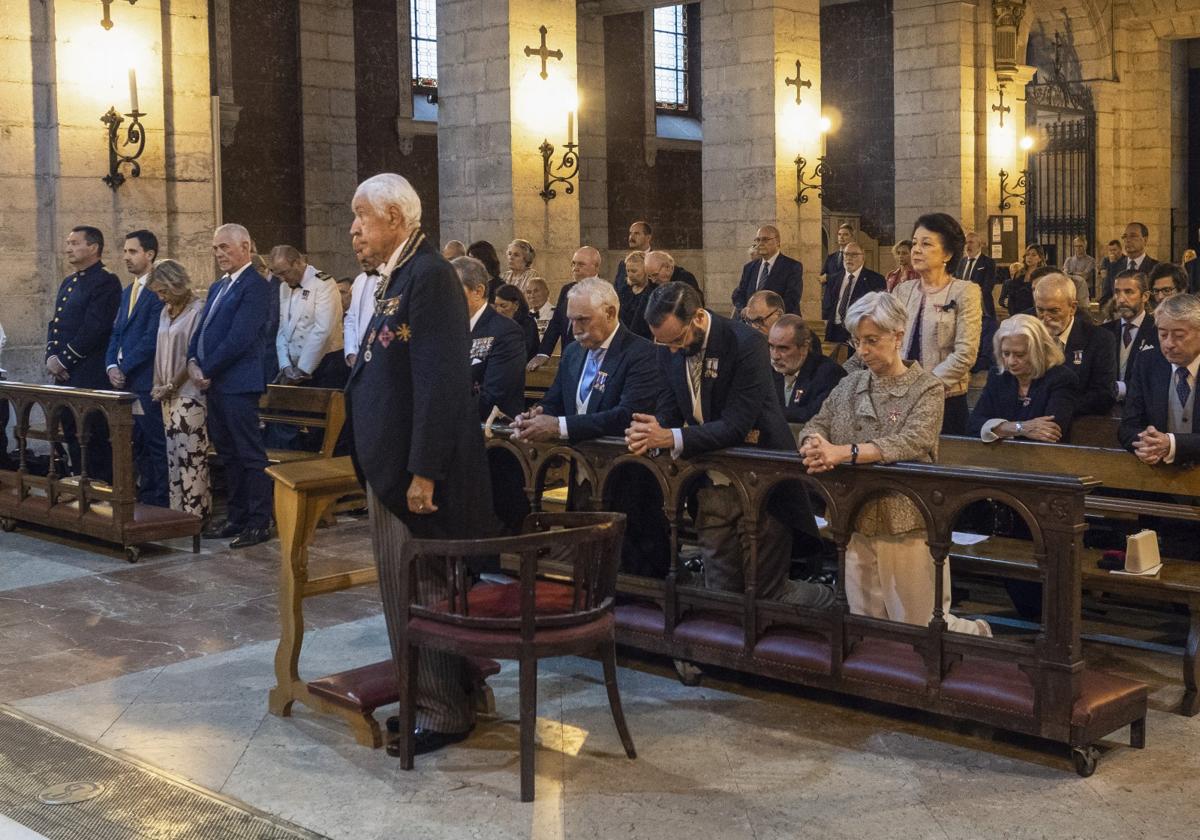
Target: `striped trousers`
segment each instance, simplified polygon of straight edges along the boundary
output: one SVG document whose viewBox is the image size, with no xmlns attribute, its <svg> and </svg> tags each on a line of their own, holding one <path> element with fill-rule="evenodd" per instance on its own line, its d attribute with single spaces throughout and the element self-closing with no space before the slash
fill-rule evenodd
<svg viewBox="0 0 1200 840">
<path fill-rule="evenodd" d="M 421 649 L 418 653 L 416 667 L 416 725 L 421 728 L 444 733 L 465 732 L 474 725 L 474 710 L 465 660 L 459 656 Z M 401 604 L 389 603 L 388 591 L 395 588 L 386 585 L 385 577 L 395 581 L 402 572 L 404 542 L 412 538 L 408 527 L 382 504 L 368 485 L 367 491 L 372 543 L 384 596 L 384 614 L 389 627 L 389 636 L 395 638 L 394 622 L 399 620 Z M 426 606 L 449 598 L 443 564 L 418 563 L 416 579 L 418 602 Z"/>
</svg>

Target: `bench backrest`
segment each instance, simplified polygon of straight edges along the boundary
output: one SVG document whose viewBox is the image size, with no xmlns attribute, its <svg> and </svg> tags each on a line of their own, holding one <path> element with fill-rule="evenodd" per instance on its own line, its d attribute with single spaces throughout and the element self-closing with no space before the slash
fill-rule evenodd
<svg viewBox="0 0 1200 840">
<path fill-rule="evenodd" d="M 321 457 L 331 457 L 345 421 L 345 405 L 343 392 L 339 390 L 298 386 L 270 384 L 260 400 L 260 417 L 263 421 L 298 427 L 320 428 L 325 430 L 321 453 Z"/>
</svg>

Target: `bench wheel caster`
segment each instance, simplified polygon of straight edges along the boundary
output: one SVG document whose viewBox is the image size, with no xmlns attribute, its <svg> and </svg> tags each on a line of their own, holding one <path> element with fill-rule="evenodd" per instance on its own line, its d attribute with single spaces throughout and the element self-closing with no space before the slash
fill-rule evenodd
<svg viewBox="0 0 1200 840">
<path fill-rule="evenodd" d="M 3 532 L 10 533 L 15 531 L 17 526 L 16 520 L 8 518 L 2 518 L 0 521 L 0 528 Z"/>
<path fill-rule="evenodd" d="M 140 558 L 142 552 L 139 546 L 128 546 L 124 549 L 126 561 L 132 564 L 133 563 L 137 563 Z"/>
<path fill-rule="evenodd" d="M 1072 748 L 1072 758 L 1075 770 L 1080 777 L 1085 778 L 1092 776 L 1096 769 L 1099 757 L 1099 750 L 1093 746 Z"/>
<path fill-rule="evenodd" d="M 703 673 L 699 667 L 692 663 L 684 660 L 674 659 L 673 664 L 679 680 L 684 685 L 690 687 L 695 687 L 701 684 Z"/>
</svg>

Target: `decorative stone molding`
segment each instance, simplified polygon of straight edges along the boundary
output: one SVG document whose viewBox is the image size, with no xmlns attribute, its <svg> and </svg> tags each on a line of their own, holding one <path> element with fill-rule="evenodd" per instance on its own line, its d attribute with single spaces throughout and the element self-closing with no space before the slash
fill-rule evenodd
<svg viewBox="0 0 1200 840">
<path fill-rule="evenodd" d="M 1018 31 L 1026 10 L 1026 0 L 992 0 L 992 5 L 994 20 L 994 65 L 999 83 L 1003 84 L 1013 81 L 1018 62 Z"/>
</svg>

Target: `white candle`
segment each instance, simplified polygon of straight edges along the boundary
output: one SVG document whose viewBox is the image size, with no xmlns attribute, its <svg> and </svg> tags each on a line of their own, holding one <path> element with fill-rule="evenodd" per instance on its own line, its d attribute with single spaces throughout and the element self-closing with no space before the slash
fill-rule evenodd
<svg viewBox="0 0 1200 840">
<path fill-rule="evenodd" d="M 574 111 L 568 111 L 567 118 L 567 145 L 572 145 L 574 138 Z"/>
<path fill-rule="evenodd" d="M 135 69 L 131 67 L 128 72 L 129 86 L 130 94 L 131 112 L 138 112 L 138 107 L 137 86 Z"/>
</svg>

